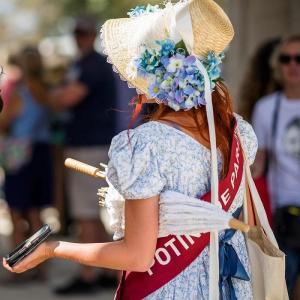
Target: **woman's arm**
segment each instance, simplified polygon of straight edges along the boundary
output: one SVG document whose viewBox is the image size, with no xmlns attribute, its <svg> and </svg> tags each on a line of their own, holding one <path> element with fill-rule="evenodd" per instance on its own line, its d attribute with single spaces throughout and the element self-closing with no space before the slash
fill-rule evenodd
<svg viewBox="0 0 300 300">
<path fill-rule="evenodd" d="M 42 262 L 50 258 L 61 258 L 75 261 L 86 265 L 121 270 L 126 270 L 142 272 L 147 271 L 150 267 L 152 263 L 156 246 L 158 231 L 158 209 L 159 195 L 148 199 L 136 200 L 127 200 L 125 203 L 125 236 L 122 241 L 106 243 L 84 244 L 79 244 L 63 242 L 48 242 L 43 244 L 33 253 L 11 269 L 3 260 L 4 267 L 13 272 L 21 273 L 36 266 Z"/>
<path fill-rule="evenodd" d="M 6 132 L 8 131 L 11 124 L 14 120 L 20 113 L 22 109 L 22 103 L 17 93 L 14 93 L 11 98 L 9 102 L 5 105 L 4 106 L 3 110 L 0 116 L 0 131 L 2 132 Z"/>
<path fill-rule="evenodd" d="M 39 100 L 40 103 L 47 106 L 54 111 L 59 111 L 73 106 L 81 102 L 88 94 L 88 90 L 86 86 L 80 83 L 74 82 L 68 84 L 68 85 L 54 89 L 54 90 L 49 92 L 42 82 L 33 80 L 31 80 L 28 85 L 35 98 Z"/>
<path fill-rule="evenodd" d="M 252 168 L 252 174 L 254 178 L 256 178 L 264 175 L 264 174 L 266 167 L 267 157 L 268 153 L 267 150 L 263 149 L 259 149 L 257 152 L 256 157 L 254 163 L 251 168 Z"/>
<path fill-rule="evenodd" d="M 74 106 L 80 103 L 88 95 L 89 91 L 88 87 L 85 85 L 79 82 L 72 82 L 64 86 L 54 89 L 50 94 L 49 98 L 49 102 L 52 108 L 56 110 L 66 109 Z"/>
</svg>

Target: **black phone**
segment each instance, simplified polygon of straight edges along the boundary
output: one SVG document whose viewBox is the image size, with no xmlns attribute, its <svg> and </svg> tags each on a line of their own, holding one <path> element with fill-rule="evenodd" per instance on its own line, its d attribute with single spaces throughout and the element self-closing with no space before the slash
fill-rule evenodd
<svg viewBox="0 0 300 300">
<path fill-rule="evenodd" d="M 4 257 L 10 267 L 12 267 L 22 260 L 31 253 L 43 242 L 49 237 L 52 232 L 52 231 L 49 225 L 45 224 L 42 228 L 25 241 L 21 244 L 16 247 L 18 248 L 15 249 L 10 253 Z"/>
</svg>

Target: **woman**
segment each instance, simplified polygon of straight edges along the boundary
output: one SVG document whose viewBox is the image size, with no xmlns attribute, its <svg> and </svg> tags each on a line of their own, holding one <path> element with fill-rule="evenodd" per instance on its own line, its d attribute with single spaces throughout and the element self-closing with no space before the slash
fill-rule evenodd
<svg viewBox="0 0 300 300">
<path fill-rule="evenodd" d="M 271 64 L 271 59 L 274 51 L 280 42 L 279 38 L 273 38 L 266 41 L 257 48 L 248 65 L 247 70 L 240 89 L 239 106 L 238 112 L 247 121 L 251 122 L 255 105 L 260 98 L 273 93 L 277 90 L 281 88 L 280 83 L 275 79 Z M 265 178 L 265 174 L 261 174 L 261 176 L 255 179 L 256 186 L 264 205 L 270 224 L 272 224 L 272 213 L 270 199 Z"/>
<path fill-rule="evenodd" d="M 7 139 L 7 144 L 12 146 L 6 149 L 3 159 L 5 174 L 4 190 L 6 199 L 11 210 L 12 219 L 14 226 L 14 243 L 18 244 L 25 239 L 26 233 L 22 222 L 24 217 L 28 220 L 32 233 L 39 229 L 42 223 L 40 219 L 40 210 L 44 207 L 50 205 L 52 201 L 52 171 L 50 147 L 49 143 L 50 137 L 49 112 L 47 108 L 47 89 L 43 80 L 43 67 L 41 57 L 37 49 L 33 47 L 24 47 L 18 56 L 18 63 L 20 67 L 22 75 L 15 85 L 11 98 L 5 107 L 4 112 L 0 119 L 0 124 L 1 130 Z"/>
<path fill-rule="evenodd" d="M 239 108 L 239 112 L 243 118 L 251 123 L 254 107 L 257 101 L 262 97 L 270 94 L 281 88 L 280 83 L 274 77 L 274 76 L 271 64 L 271 58 L 276 48 L 280 42 L 279 38 L 274 38 L 264 42 L 257 48 L 252 57 L 248 65 L 246 74 L 241 85 L 240 91 Z"/>
<path fill-rule="evenodd" d="M 300 270 L 300 257 L 299 253 L 300 245 L 300 235 L 298 230 L 300 218 L 300 202 L 299 197 L 300 189 L 299 185 L 300 167 L 299 152 L 300 154 L 300 128 L 299 124 L 300 120 L 300 35 L 288 37 L 282 41 L 274 55 L 272 63 L 274 75 L 281 84 L 283 88 L 268 96 L 261 98 L 256 104 L 253 117 L 253 125 L 259 141 L 259 148 L 258 153 L 253 170 L 255 176 L 261 176 L 265 169 L 266 164 L 268 164 L 267 178 L 273 212 L 275 213 L 275 231 L 280 245 L 287 255 L 286 267 L 286 277 L 290 296 L 295 286 L 296 280 Z M 296 209 L 296 214 L 288 212 Z"/>
<path fill-rule="evenodd" d="M 145 102 L 160 102 L 157 111 L 150 117 L 150 121 L 132 130 L 124 131 L 113 139 L 109 153 L 110 159 L 107 176 L 110 187 L 106 200 L 111 216 L 116 241 L 112 243 L 90 244 L 76 244 L 61 242 L 48 242 L 42 245 L 30 256 L 13 269 L 3 262 L 7 269 L 14 272 L 23 272 L 52 257 L 57 257 L 74 260 L 84 264 L 128 271 L 124 274 L 116 299 L 218 299 L 218 287 L 219 273 L 209 272 L 210 253 L 214 253 L 214 247 L 208 248 L 210 234 L 200 234 L 195 223 L 199 222 L 195 210 L 200 198 L 221 205 L 229 217 L 233 213 L 238 217 L 243 201 L 244 181 L 239 163 L 243 159 L 234 128 L 239 130 L 249 163 L 253 162 L 257 146 L 255 136 L 250 126 L 240 118 L 234 118 L 227 89 L 220 81 L 221 53 L 233 37 L 233 28 L 225 13 L 212 0 L 195 0 L 168 4 L 163 10 L 156 6 L 138 7 L 129 13 L 131 19 L 109 20 L 103 27 L 104 46 L 110 60 L 123 77 L 143 94 L 139 95 L 134 118 Z M 220 236 L 220 249 L 231 249 L 235 252 L 234 271 L 229 274 L 221 270 L 220 293 L 224 299 L 252 299 L 249 264 L 244 237 L 240 231 L 221 231 Z M 216 178 L 211 182 L 210 125 L 206 115 L 211 113 L 210 101 L 211 87 L 215 87 L 212 94 L 218 150 L 218 174 L 220 179 L 231 177 L 234 197 L 226 190 L 219 199 L 209 193 L 211 186 L 215 186 Z M 215 230 L 211 235 L 211 245 L 217 245 Z M 231 173 L 233 159 L 237 159 L 235 172 Z M 199 221 L 209 223 L 210 219 L 204 216 Z M 214 227 L 209 224 L 205 232 Z M 235 273 L 238 268 L 240 276 Z M 224 264 L 228 265 L 224 256 Z"/>
</svg>

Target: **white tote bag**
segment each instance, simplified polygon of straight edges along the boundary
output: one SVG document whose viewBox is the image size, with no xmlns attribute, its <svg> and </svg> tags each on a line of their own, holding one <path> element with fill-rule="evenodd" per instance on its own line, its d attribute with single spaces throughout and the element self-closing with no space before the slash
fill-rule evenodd
<svg viewBox="0 0 300 300">
<path fill-rule="evenodd" d="M 288 296 L 285 279 L 285 254 L 279 250 L 276 240 L 268 222 L 266 214 L 261 200 L 251 175 L 250 167 L 244 154 L 245 160 L 246 183 L 249 187 L 254 210 L 256 214 L 257 226 L 252 228 L 250 232 L 246 237 L 250 262 L 253 291 L 254 300 L 288 300 Z M 219 183 L 218 179 L 217 156 L 217 148 L 214 119 L 210 81 L 206 69 L 199 60 L 196 60 L 196 64 L 205 79 L 205 89 L 206 111 L 208 122 L 209 136 L 211 148 L 211 203 L 217 205 L 219 197 L 218 193 Z M 217 231 L 210 232 L 209 269 L 209 300 L 218 300 L 220 296 L 218 287 L 219 275 L 219 265 L 218 252 L 219 244 Z M 248 223 L 248 216 L 247 201 L 244 201 L 244 213 L 246 223 Z"/>
<path fill-rule="evenodd" d="M 285 255 L 279 248 L 269 223 L 260 197 L 258 193 L 252 177 L 248 162 L 245 157 L 246 188 L 244 206 L 244 218 L 246 223 L 253 225 L 254 216 L 256 221 L 256 226 L 252 226 L 250 232 L 246 236 L 247 245 L 250 263 L 253 294 L 254 300 L 285 300 L 289 299 L 286 286 L 285 275 Z"/>
</svg>

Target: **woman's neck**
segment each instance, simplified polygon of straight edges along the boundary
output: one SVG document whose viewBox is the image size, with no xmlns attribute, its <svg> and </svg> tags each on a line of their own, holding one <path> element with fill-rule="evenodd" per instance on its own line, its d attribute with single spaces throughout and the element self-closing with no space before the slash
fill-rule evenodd
<svg viewBox="0 0 300 300">
<path fill-rule="evenodd" d="M 193 128 L 197 126 L 197 125 L 194 118 L 193 119 L 192 112 L 190 111 L 182 111 L 176 112 L 174 111 L 166 113 L 163 117 L 160 118 L 161 120 L 170 121 L 179 125 L 180 126 L 189 127 Z M 199 124 L 200 123 L 201 125 L 202 123 L 204 121 L 199 119 L 199 115 L 197 115 Z"/>
<path fill-rule="evenodd" d="M 210 145 L 208 136 L 208 132 L 204 130 L 204 133 L 200 128 L 200 132 L 199 133 L 199 128 L 194 118 L 193 113 L 192 111 L 184 112 L 186 111 L 180 111 L 178 112 L 169 112 L 163 116 L 158 119 L 157 121 L 161 121 L 164 123 L 170 123 L 170 122 L 175 124 L 184 132 L 192 137 L 200 143 L 210 149 Z M 196 115 L 198 122 L 200 126 L 203 124 L 203 120 L 200 113 Z"/>
<path fill-rule="evenodd" d="M 300 99 L 300 85 L 286 85 L 284 89 L 284 92 L 288 100 L 289 99 L 291 100 L 296 99 Z"/>
</svg>

